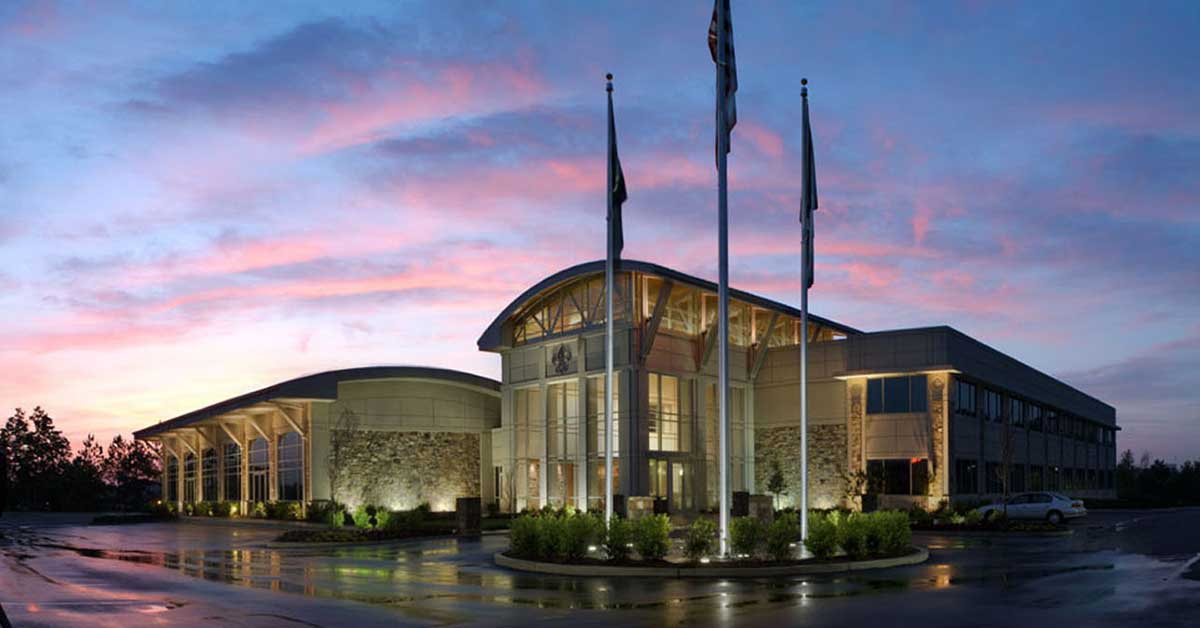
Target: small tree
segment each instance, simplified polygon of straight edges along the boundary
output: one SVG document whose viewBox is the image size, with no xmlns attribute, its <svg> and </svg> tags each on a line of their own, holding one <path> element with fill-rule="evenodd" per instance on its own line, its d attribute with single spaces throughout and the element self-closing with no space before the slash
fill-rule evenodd
<svg viewBox="0 0 1200 628">
<path fill-rule="evenodd" d="M 787 485 L 779 462 L 777 460 L 772 462 L 772 470 L 767 482 L 767 490 L 774 495 L 775 503 L 775 507 L 778 508 L 780 496 L 787 494 Z"/>
</svg>

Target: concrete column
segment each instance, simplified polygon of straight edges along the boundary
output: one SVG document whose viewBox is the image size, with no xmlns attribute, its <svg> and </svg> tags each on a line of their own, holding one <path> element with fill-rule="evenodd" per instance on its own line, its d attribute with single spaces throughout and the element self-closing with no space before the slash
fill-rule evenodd
<svg viewBox="0 0 1200 628">
<path fill-rule="evenodd" d="M 249 451 L 250 439 L 245 423 L 246 419 L 242 419 L 242 434 L 241 459 L 241 487 L 240 512 L 245 516 L 249 511 L 250 498 L 249 493 Z"/>
<path fill-rule="evenodd" d="M 542 435 L 541 439 L 542 449 L 540 456 L 538 480 L 539 496 L 539 507 L 548 505 L 548 486 L 549 464 L 548 452 L 549 446 L 548 414 L 547 409 L 548 405 L 547 386 L 543 380 L 539 385 L 540 397 L 539 407 L 537 411 L 537 419 L 542 428 Z M 540 367 L 542 373 L 546 372 L 544 362 Z"/>
<path fill-rule="evenodd" d="M 160 467 L 161 471 L 160 482 L 162 500 L 165 502 L 168 496 L 168 479 L 167 468 L 168 454 L 165 439 L 159 438 L 160 448 Z"/>
</svg>

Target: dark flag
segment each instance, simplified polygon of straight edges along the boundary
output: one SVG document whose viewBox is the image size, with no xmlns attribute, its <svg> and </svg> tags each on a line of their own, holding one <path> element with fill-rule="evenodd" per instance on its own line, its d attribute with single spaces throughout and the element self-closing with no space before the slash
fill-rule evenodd
<svg viewBox="0 0 1200 628">
<path fill-rule="evenodd" d="M 725 153 L 730 152 L 730 135 L 737 121 L 735 93 L 738 87 L 732 30 L 730 0 L 715 0 L 712 18 L 708 33 L 708 44 L 713 61 L 724 70 L 724 94 L 718 94 L 717 107 L 724 110 L 725 125 L 722 129 L 718 120 L 717 134 L 723 133 L 723 138 L 718 135 L 716 150 L 720 151 L 720 140 L 724 139 Z M 723 28 L 724 37 L 718 37 L 718 32 Z"/>
<path fill-rule="evenodd" d="M 802 80 L 802 135 L 804 161 L 800 220 L 803 226 L 804 288 L 811 288 L 814 283 L 814 226 L 812 222 L 813 212 L 818 209 L 818 201 L 813 142 L 810 124 L 806 80 Z"/>
<path fill-rule="evenodd" d="M 612 95 L 612 85 L 610 81 L 607 88 L 608 92 L 608 178 L 608 192 L 611 196 L 609 207 L 610 214 L 608 218 L 609 227 L 612 231 L 611 242 L 613 259 L 619 259 L 623 248 L 622 205 L 627 199 L 626 183 L 618 156 Z"/>
</svg>

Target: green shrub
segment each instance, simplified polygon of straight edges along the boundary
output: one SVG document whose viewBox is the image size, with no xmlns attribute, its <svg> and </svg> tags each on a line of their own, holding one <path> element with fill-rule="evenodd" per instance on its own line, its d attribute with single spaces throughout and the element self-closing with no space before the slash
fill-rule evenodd
<svg viewBox="0 0 1200 628">
<path fill-rule="evenodd" d="M 360 505 L 354 510 L 353 518 L 355 527 L 362 529 L 378 529 L 386 527 L 388 518 L 391 513 L 385 508 L 369 504 L 367 505 Z"/>
<path fill-rule="evenodd" d="M 266 504 L 260 501 L 253 504 L 250 510 L 250 517 L 258 519 L 266 519 L 268 514 Z"/>
<path fill-rule="evenodd" d="M 765 539 L 765 526 L 756 518 L 747 516 L 732 519 L 730 526 L 730 542 L 733 553 L 739 557 L 744 556 L 755 557 Z"/>
<path fill-rule="evenodd" d="M 419 530 L 423 521 L 423 517 L 419 510 L 411 510 L 409 511 L 389 511 L 384 519 L 383 523 L 379 524 L 378 528 L 393 532 L 402 533 L 414 533 Z"/>
<path fill-rule="evenodd" d="M 146 511 L 153 515 L 162 518 L 173 518 L 177 516 L 177 510 L 174 503 L 161 500 L 157 500 L 147 505 Z"/>
<path fill-rule="evenodd" d="M 836 553 L 839 542 L 838 522 L 840 521 L 840 515 L 833 513 L 829 515 L 817 514 L 810 516 L 808 536 L 804 544 L 812 554 L 818 558 L 823 559 L 831 557 Z"/>
<path fill-rule="evenodd" d="M 585 512 L 576 512 L 562 517 L 561 531 L 562 535 L 558 543 L 558 556 L 560 560 L 577 561 L 586 556 L 588 547 L 597 537 L 603 523 L 599 518 Z"/>
<path fill-rule="evenodd" d="M 196 516 L 208 517 L 212 515 L 212 503 L 205 501 L 194 503 L 193 510 L 193 514 Z"/>
<path fill-rule="evenodd" d="M 540 543 L 538 538 L 540 531 L 537 517 L 530 515 L 522 515 L 512 520 L 509 533 L 510 541 L 510 550 L 513 555 L 524 558 L 536 559 Z"/>
<path fill-rule="evenodd" d="M 965 524 L 970 526 L 977 525 L 982 522 L 982 515 L 979 510 L 973 509 L 964 513 L 963 521 Z"/>
<path fill-rule="evenodd" d="M 633 521 L 633 542 L 635 550 L 643 560 L 661 560 L 667 555 L 670 545 L 669 541 L 670 525 L 667 515 L 663 514 L 647 515 Z"/>
<path fill-rule="evenodd" d="M 343 523 L 344 519 L 343 514 L 345 507 L 337 501 L 331 500 L 314 500 L 308 504 L 306 515 L 306 520 L 310 522 L 326 524 L 334 527 L 340 527 Z"/>
<path fill-rule="evenodd" d="M 632 524 L 627 520 L 614 516 L 610 521 L 605 532 L 602 544 L 604 551 L 610 560 L 621 561 L 627 560 L 631 552 L 630 546 L 633 541 L 633 535 Z"/>
<path fill-rule="evenodd" d="M 783 514 L 767 527 L 765 534 L 765 547 L 767 555 L 774 560 L 781 561 L 792 559 L 792 545 L 800 535 L 800 527 L 797 515 L 793 512 Z"/>
<path fill-rule="evenodd" d="M 194 504 L 189 502 L 182 504 L 182 514 L 188 516 L 192 516 L 194 513 Z"/>
<path fill-rule="evenodd" d="M 856 560 L 863 558 L 867 555 L 867 534 L 868 522 L 867 515 L 860 513 L 853 513 L 842 520 L 838 528 L 838 536 L 839 544 L 849 557 Z"/>
<path fill-rule="evenodd" d="M 212 516 L 221 517 L 230 517 L 234 509 L 234 502 L 222 501 L 220 502 L 214 502 L 212 505 L 211 512 Z"/>
<path fill-rule="evenodd" d="M 953 525 L 963 525 L 966 521 L 966 517 L 959 513 L 952 513 L 949 517 L 949 522 Z"/>
<path fill-rule="evenodd" d="M 711 554 L 716 543 L 717 525 L 710 519 L 703 517 L 698 517 L 688 528 L 684 544 L 684 552 L 689 560 L 696 561 L 705 556 Z"/>
<path fill-rule="evenodd" d="M 931 526 L 935 515 L 918 504 L 914 504 L 908 512 L 907 515 L 912 526 Z"/>
<path fill-rule="evenodd" d="M 878 536 L 878 552 L 889 555 L 902 553 L 908 550 L 911 544 L 911 529 L 908 515 L 901 511 L 886 511 L 875 513 L 876 518 L 875 531 Z"/>
<path fill-rule="evenodd" d="M 425 501 L 420 503 L 413 511 L 419 513 L 422 518 L 431 513 L 431 506 L 429 502 Z"/>
</svg>

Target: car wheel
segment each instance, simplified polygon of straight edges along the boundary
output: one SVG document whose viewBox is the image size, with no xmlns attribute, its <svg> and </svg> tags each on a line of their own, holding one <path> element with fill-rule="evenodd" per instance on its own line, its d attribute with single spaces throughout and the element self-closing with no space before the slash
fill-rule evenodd
<svg viewBox="0 0 1200 628">
<path fill-rule="evenodd" d="M 1062 514 L 1058 511 L 1050 511 L 1047 516 L 1047 521 L 1054 525 L 1059 525 L 1062 521 Z"/>
</svg>

